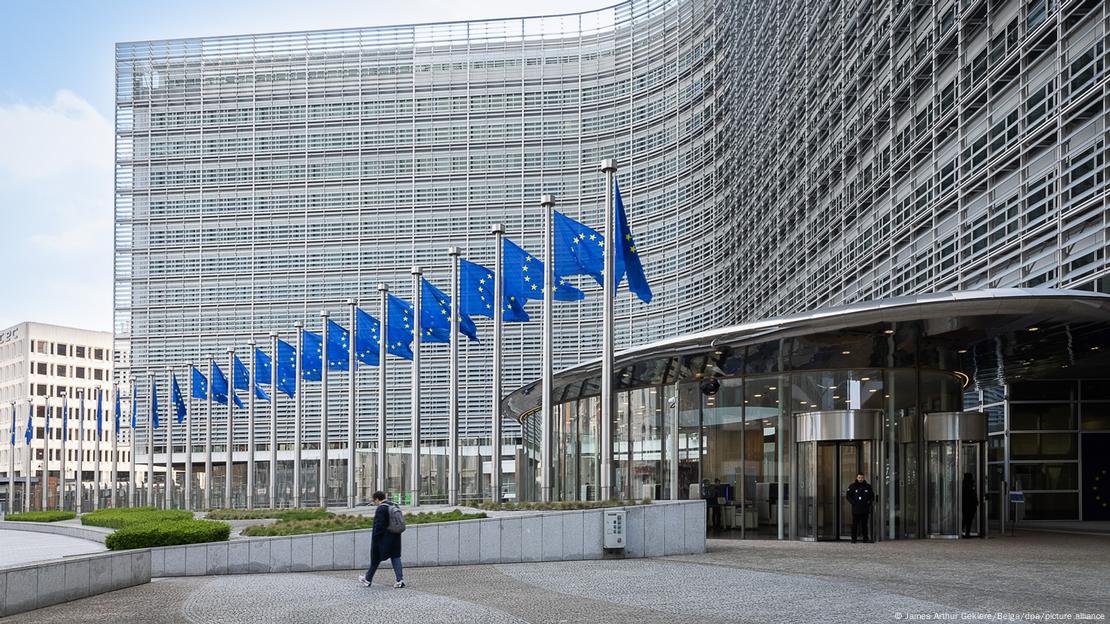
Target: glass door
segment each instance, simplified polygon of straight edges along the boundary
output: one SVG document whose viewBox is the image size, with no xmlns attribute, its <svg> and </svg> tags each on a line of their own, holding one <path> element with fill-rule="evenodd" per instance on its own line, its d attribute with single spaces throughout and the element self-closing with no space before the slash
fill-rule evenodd
<svg viewBox="0 0 1110 624">
<path fill-rule="evenodd" d="M 928 497 L 927 516 L 928 536 L 933 537 L 955 537 L 959 535 L 960 477 L 957 455 L 959 441 L 930 441 L 927 446 L 928 477 L 927 492 Z"/>
<path fill-rule="evenodd" d="M 970 536 L 980 536 L 981 530 L 983 513 L 982 504 L 984 487 L 981 452 L 982 444 L 978 442 L 960 442 L 960 468 L 963 474 L 961 478 L 961 516 L 971 516 L 966 521 L 970 521 Z M 970 473 L 977 504 L 969 506 L 970 501 L 964 498 L 963 486 L 962 481 Z"/>
</svg>

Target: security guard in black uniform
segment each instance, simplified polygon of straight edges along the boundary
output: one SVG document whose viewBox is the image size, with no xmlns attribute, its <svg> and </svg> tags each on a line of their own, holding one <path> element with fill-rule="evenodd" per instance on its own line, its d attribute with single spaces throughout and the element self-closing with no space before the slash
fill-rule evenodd
<svg viewBox="0 0 1110 624">
<path fill-rule="evenodd" d="M 869 522 L 871 507 L 875 497 L 872 487 L 865 479 L 865 475 L 861 473 L 856 476 L 855 482 L 850 485 L 847 491 L 846 497 L 852 508 L 852 520 L 851 539 L 852 543 L 856 543 L 858 534 L 862 531 L 862 538 L 864 542 L 870 542 L 869 529 Z"/>
</svg>

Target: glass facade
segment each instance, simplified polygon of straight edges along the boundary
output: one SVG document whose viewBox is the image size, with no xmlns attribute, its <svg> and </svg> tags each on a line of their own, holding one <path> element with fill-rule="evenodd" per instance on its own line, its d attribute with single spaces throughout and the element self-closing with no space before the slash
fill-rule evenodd
<svg viewBox="0 0 1110 624">
<path fill-rule="evenodd" d="M 630 0 L 596 11 L 561 16 L 122 43 L 116 46 L 115 325 L 118 376 L 142 375 L 238 348 L 275 330 L 290 340 L 295 320 L 317 329 L 319 309 L 339 310 L 349 297 L 375 313 L 379 282 L 406 298 L 413 264 L 442 286 L 447 281 L 449 244 L 477 262 L 492 262 L 491 223 L 505 223 L 510 237 L 532 251 L 541 249 L 540 194 L 553 193 L 561 211 L 596 226 L 602 212 L 601 158 L 613 158 L 655 300 L 646 307 L 623 293 L 615 303 L 617 349 L 714 327 L 825 306 L 945 290 L 1032 286 L 1110 291 L 1107 208 L 1106 4 L 970 0 L 775 3 L 702 0 Z M 785 482 L 757 452 L 791 453 L 775 442 L 791 425 L 737 411 L 749 389 L 725 386 L 716 405 L 702 405 L 687 389 L 660 384 L 652 393 L 624 397 L 617 436 L 622 490 L 636 496 L 691 481 L 690 466 L 709 437 L 751 454 L 742 467 L 712 457 L 722 474 L 756 474 L 756 485 Z M 876 371 L 917 399 L 893 408 L 911 414 L 949 400 L 940 380 L 898 377 L 907 368 L 951 370 L 925 352 L 901 362 L 871 361 L 857 338 L 843 337 L 851 361 L 820 363 L 827 351 L 799 341 L 770 360 L 757 358 L 735 377 L 771 375 L 781 400 L 820 406 L 847 405 L 849 393 L 835 398 L 822 387 L 854 388 L 844 371 Z M 470 442 L 471 478 L 463 478 L 464 497 L 479 495 L 489 468 L 489 340 L 461 346 L 462 437 Z M 428 346 L 420 409 L 427 446 L 424 492 L 434 501 L 444 489 L 440 454 L 447 431 L 446 347 Z M 555 368 L 571 367 L 600 353 L 600 298 L 591 294 L 584 302 L 555 307 Z M 578 456 L 562 487 L 589 494 L 596 481 L 596 406 L 586 401 L 559 413 L 560 453 Z M 540 332 L 536 322 L 505 328 L 505 384 L 510 389 L 538 375 Z M 409 365 L 396 359 L 389 372 L 387 434 L 399 443 L 409 437 Z M 335 459 L 348 457 L 345 376 L 332 381 L 329 428 Z M 529 489 L 534 457 L 509 445 L 520 433 L 511 422 L 504 441 L 517 493 Z M 377 400 L 358 400 L 356 449 L 376 451 Z M 279 463 L 292 461 L 292 408 L 285 400 L 278 405 Z M 319 444 L 319 391 L 305 390 L 306 445 Z M 407 458 L 390 452 L 390 483 L 402 484 Z M 212 417 L 216 441 L 226 437 L 229 421 L 222 412 Z M 359 371 L 359 388 L 377 388 L 377 369 Z M 830 371 L 821 378 L 787 379 L 783 370 Z M 231 424 L 239 449 L 247 442 L 245 418 Z M 338 474 L 328 496 L 342 497 L 347 484 Z M 685 458 L 675 466 L 662 460 L 669 447 Z M 1061 444 L 1035 433 L 1037 449 Z M 167 443 L 157 431 L 154 452 L 161 457 Z M 270 416 L 267 410 L 257 421 L 261 441 Z M 173 445 L 186 446 L 179 427 Z"/>
</svg>

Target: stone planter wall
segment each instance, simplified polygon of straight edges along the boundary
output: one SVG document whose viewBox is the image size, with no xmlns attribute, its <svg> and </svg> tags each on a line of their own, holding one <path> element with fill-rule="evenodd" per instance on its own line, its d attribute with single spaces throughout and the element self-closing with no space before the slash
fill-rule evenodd
<svg viewBox="0 0 1110 624">
<path fill-rule="evenodd" d="M 0 569 L 0 591 L 2 595 L 2 617 L 120 589 L 151 582 L 150 550 L 139 550 L 101 553 L 66 558 L 60 561 L 43 562 Z"/>
</svg>

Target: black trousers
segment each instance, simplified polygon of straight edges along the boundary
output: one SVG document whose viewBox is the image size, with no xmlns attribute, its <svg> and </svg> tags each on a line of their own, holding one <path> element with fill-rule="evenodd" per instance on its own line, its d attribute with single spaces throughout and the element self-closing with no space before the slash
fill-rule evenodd
<svg viewBox="0 0 1110 624">
<path fill-rule="evenodd" d="M 976 515 L 977 508 L 974 506 L 965 506 L 963 510 L 963 536 L 970 536 L 971 530 L 973 526 L 973 522 Z"/>
<path fill-rule="evenodd" d="M 718 505 L 708 506 L 709 523 L 712 528 L 720 529 L 722 526 L 722 514 L 721 507 Z"/>
<path fill-rule="evenodd" d="M 869 521 L 870 511 L 858 512 L 852 511 L 852 523 L 851 536 L 852 542 L 857 542 L 857 537 L 861 534 L 863 541 L 870 542 L 869 529 Z"/>
</svg>

